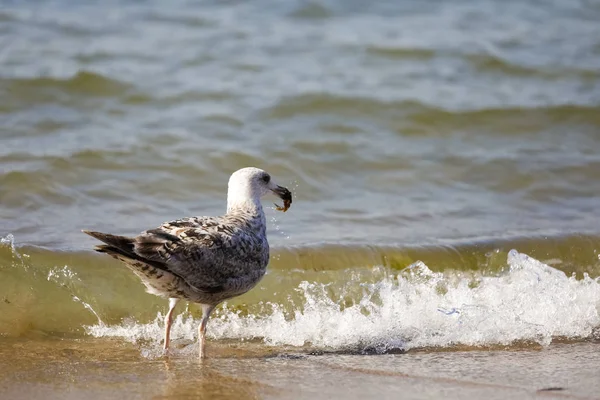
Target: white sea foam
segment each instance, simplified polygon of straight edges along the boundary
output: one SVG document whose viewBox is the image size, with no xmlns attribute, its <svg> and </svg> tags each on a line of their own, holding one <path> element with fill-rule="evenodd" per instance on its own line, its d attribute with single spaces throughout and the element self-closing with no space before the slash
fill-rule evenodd
<svg viewBox="0 0 600 400">
<path fill-rule="evenodd" d="M 547 345 L 556 337 L 585 338 L 593 336 L 600 326 L 600 278 L 593 279 L 588 276 L 578 280 L 512 249 L 508 256 L 506 272 L 499 276 L 479 277 L 475 280 L 458 273 L 434 273 L 425 264 L 418 262 L 402 272 L 372 284 L 365 284 L 349 281 L 347 285 L 362 287 L 362 295 L 353 305 L 347 306 L 339 299 L 333 300 L 326 285 L 304 282 L 297 287 L 304 297 L 302 307 L 292 307 L 288 304 L 264 304 L 263 311 L 245 316 L 227 310 L 209 321 L 208 336 L 214 339 L 244 339 L 260 338 L 269 345 L 306 346 L 315 349 L 346 351 L 372 351 L 381 352 L 419 347 L 465 345 L 474 346 L 506 345 L 519 341 L 529 341 Z M 162 315 L 146 325 L 130 321 L 118 326 L 105 326 L 99 325 L 88 327 L 88 333 L 95 336 L 119 337 L 133 341 L 145 339 L 157 346 L 162 338 Z M 174 324 L 173 337 L 194 340 L 199 321 L 179 315 Z"/>
</svg>

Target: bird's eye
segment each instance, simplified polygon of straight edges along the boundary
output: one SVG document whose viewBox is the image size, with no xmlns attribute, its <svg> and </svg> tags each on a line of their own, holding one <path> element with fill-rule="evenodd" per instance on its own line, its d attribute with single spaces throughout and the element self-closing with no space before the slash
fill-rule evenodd
<svg viewBox="0 0 600 400">
<path fill-rule="evenodd" d="M 265 183 L 269 183 L 270 179 L 270 176 L 268 175 L 264 175 L 263 174 L 262 179 Z"/>
</svg>

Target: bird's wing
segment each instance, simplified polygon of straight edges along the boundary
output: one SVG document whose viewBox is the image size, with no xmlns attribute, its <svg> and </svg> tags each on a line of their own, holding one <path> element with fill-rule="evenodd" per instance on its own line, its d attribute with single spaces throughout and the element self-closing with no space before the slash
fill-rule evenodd
<svg viewBox="0 0 600 400">
<path fill-rule="evenodd" d="M 239 234 L 239 229 L 221 218 L 207 217 L 196 217 L 168 222 L 155 229 L 148 230 L 133 238 L 133 250 L 135 254 L 144 259 L 163 264 L 166 270 L 179 276 L 189 284 L 203 291 L 219 291 L 221 286 L 236 272 L 227 267 L 233 259 L 242 256 L 239 252 L 243 247 L 244 235 Z"/>
</svg>

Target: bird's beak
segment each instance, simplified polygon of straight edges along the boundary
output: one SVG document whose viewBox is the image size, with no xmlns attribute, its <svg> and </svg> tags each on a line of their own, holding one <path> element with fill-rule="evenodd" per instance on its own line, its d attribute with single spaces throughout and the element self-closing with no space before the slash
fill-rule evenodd
<svg viewBox="0 0 600 400">
<path fill-rule="evenodd" d="M 286 211 L 290 208 L 292 201 L 292 195 L 290 191 L 286 188 L 278 185 L 273 189 L 272 188 L 273 193 L 274 193 L 283 200 L 283 207 L 276 204 L 275 205 L 277 210 L 285 212 Z"/>
</svg>

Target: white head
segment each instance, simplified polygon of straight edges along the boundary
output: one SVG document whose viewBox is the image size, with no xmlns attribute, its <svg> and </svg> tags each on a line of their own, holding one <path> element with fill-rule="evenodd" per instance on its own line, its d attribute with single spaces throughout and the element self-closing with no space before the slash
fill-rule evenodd
<svg viewBox="0 0 600 400">
<path fill-rule="evenodd" d="M 285 201 L 283 210 L 287 210 L 292 200 L 290 191 L 286 188 L 277 185 L 267 172 L 258 168 L 252 167 L 247 167 L 239 170 L 233 173 L 230 178 L 228 184 L 227 211 L 230 212 L 236 209 L 244 209 L 248 211 L 261 210 L 260 198 L 265 195 L 272 192 Z"/>
</svg>

